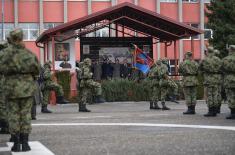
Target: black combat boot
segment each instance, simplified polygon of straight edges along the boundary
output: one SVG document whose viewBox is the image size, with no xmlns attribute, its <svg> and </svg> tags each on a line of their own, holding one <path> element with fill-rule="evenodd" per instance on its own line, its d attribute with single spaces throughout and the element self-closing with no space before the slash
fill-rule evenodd
<svg viewBox="0 0 235 155">
<path fill-rule="evenodd" d="M 231 112 L 231 114 L 230 115 L 225 118 L 227 119 L 235 119 L 235 108 L 230 108 Z"/>
<path fill-rule="evenodd" d="M 1 123 L 1 127 L 0 134 L 9 134 L 9 132 L 8 123 L 4 120 L 2 120 Z"/>
<path fill-rule="evenodd" d="M 186 115 L 188 114 L 189 115 L 195 114 L 195 106 L 191 105 L 193 106 L 188 106 L 188 110 L 184 112 L 182 113 Z"/>
<path fill-rule="evenodd" d="M 150 101 L 150 109 L 154 109 L 154 106 L 153 103 L 154 105 L 153 101 Z"/>
<path fill-rule="evenodd" d="M 36 120 L 36 105 L 34 103 L 31 109 L 31 118 L 32 120 Z"/>
<path fill-rule="evenodd" d="M 154 109 L 157 110 L 162 109 L 158 106 L 158 102 L 156 100 L 154 103 Z"/>
<path fill-rule="evenodd" d="M 14 135 L 11 134 L 11 136 L 9 140 L 9 142 L 14 142 Z"/>
<path fill-rule="evenodd" d="M 170 108 L 168 108 L 165 104 L 165 102 L 161 102 L 162 106 L 162 110 L 170 110 Z"/>
<path fill-rule="evenodd" d="M 29 135 L 30 134 L 22 133 L 20 135 L 20 142 L 22 145 L 22 152 L 30 151 L 31 149 L 28 143 L 28 139 Z"/>
<path fill-rule="evenodd" d="M 79 106 L 79 112 L 92 112 L 86 108 L 86 104 L 82 104 L 80 105 Z"/>
<path fill-rule="evenodd" d="M 42 105 L 41 112 L 44 113 L 51 113 L 53 112 L 47 109 L 47 105 Z"/>
<path fill-rule="evenodd" d="M 221 113 L 221 105 L 220 104 L 217 108 L 216 106 L 216 113 L 219 114 Z"/>
<path fill-rule="evenodd" d="M 209 107 L 208 112 L 208 113 L 203 116 L 207 117 L 215 117 L 217 113 L 216 112 L 216 107 Z"/>
<path fill-rule="evenodd" d="M 103 96 L 96 96 L 95 99 L 95 103 L 102 103 L 106 102 L 104 98 L 101 97 Z"/>
<path fill-rule="evenodd" d="M 169 97 L 170 101 L 178 104 L 180 103 L 176 100 L 176 96 L 174 95 Z"/>
<path fill-rule="evenodd" d="M 11 149 L 12 152 L 20 152 L 21 151 L 21 147 L 20 144 L 21 146 L 20 141 L 20 134 L 14 134 L 13 136 L 12 134 L 14 144 L 13 145 Z"/>
<path fill-rule="evenodd" d="M 66 104 L 70 102 L 63 98 L 65 97 L 62 96 L 57 96 L 56 99 L 56 103 L 61 104 Z"/>
</svg>

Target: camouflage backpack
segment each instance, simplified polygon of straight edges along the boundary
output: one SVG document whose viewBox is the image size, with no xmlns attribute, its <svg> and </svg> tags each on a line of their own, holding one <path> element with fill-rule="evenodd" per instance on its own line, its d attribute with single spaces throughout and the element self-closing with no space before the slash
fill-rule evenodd
<svg viewBox="0 0 235 155">
<path fill-rule="evenodd" d="M 203 72 L 208 73 L 219 73 L 221 68 L 221 61 L 218 57 L 214 56 L 210 57 L 204 58 L 206 59 L 202 61 L 202 68 Z"/>
</svg>

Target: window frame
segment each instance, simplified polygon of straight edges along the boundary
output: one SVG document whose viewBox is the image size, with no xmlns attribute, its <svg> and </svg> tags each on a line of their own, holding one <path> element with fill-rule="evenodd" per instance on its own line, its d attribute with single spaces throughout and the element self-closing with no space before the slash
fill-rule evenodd
<svg viewBox="0 0 235 155">
<path fill-rule="evenodd" d="M 38 23 L 19 23 L 18 26 L 20 28 L 24 31 L 27 31 L 27 38 L 23 38 L 23 41 L 35 41 L 40 34 L 39 29 L 39 24 Z M 31 38 L 31 33 L 29 32 L 34 31 L 36 30 L 37 32 L 37 37 L 32 39 Z M 35 28 L 31 28 L 32 25 L 30 26 L 31 25 L 29 24 L 33 24 L 37 26 Z"/>
<path fill-rule="evenodd" d="M 174 3 L 178 2 L 178 0 L 160 0 L 160 3 Z"/>
<path fill-rule="evenodd" d="M 188 25 L 195 28 L 199 28 L 200 27 L 200 23 L 185 23 Z M 197 38 L 193 38 L 193 40 L 200 40 L 201 38 L 199 34 Z M 189 38 L 185 38 L 182 40 L 191 40 L 192 37 L 191 36 Z M 191 25 L 196 24 L 199 26 L 197 27 L 195 27 Z"/>
<path fill-rule="evenodd" d="M 9 32 L 12 31 L 15 28 L 14 23 L 4 23 L 4 27 L 3 28 L 4 28 L 4 31 L 3 34 L 2 34 L 2 23 L 0 23 L 1 30 L 0 31 L 1 31 L 0 33 L 1 33 L 1 36 L 0 36 L 2 40 L 2 35 L 3 35 L 3 40 L 6 40 L 6 39 L 9 34 L 9 33 L 6 33 L 8 30 Z M 8 24 L 10 26 L 6 27 L 6 24 Z M 10 25 L 11 25 L 11 26 Z"/>
<path fill-rule="evenodd" d="M 182 0 L 183 3 L 199 3 L 201 1 L 199 0 L 198 0 L 195 2 L 191 0 L 187 0 L 187 1 Z"/>
</svg>

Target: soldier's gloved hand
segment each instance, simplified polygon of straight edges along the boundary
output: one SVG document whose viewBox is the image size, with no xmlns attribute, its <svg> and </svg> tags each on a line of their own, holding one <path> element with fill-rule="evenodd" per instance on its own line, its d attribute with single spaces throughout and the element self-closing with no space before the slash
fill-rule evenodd
<svg viewBox="0 0 235 155">
<path fill-rule="evenodd" d="M 93 73 L 90 73 L 91 76 L 93 76 Z"/>
</svg>

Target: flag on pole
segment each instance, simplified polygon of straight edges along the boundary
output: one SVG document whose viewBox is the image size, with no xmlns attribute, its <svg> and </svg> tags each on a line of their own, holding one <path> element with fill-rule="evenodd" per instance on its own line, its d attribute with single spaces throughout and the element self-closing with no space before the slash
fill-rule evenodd
<svg viewBox="0 0 235 155">
<path fill-rule="evenodd" d="M 133 60 L 133 66 L 137 68 L 139 70 L 145 74 L 147 74 L 149 71 L 151 67 L 154 63 L 154 60 L 143 52 L 139 47 L 138 49 L 138 46 L 133 44 L 134 48 L 135 48 L 133 54 L 134 60 L 133 58 L 134 62 Z"/>
</svg>

